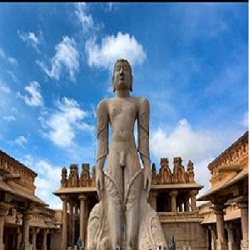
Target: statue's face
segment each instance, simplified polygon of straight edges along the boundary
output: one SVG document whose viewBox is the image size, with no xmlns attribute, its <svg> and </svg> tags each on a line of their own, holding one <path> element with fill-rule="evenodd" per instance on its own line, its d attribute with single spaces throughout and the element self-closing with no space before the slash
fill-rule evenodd
<svg viewBox="0 0 250 250">
<path fill-rule="evenodd" d="M 114 91 L 117 90 L 132 90 L 132 77 L 130 67 L 126 61 L 119 61 L 115 66 L 113 74 L 113 83 Z"/>
</svg>

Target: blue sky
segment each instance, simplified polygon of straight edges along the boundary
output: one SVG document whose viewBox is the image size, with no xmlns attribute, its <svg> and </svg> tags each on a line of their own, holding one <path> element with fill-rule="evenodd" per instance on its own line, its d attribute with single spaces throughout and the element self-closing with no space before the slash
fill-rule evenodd
<svg viewBox="0 0 250 250">
<path fill-rule="evenodd" d="M 95 109 L 100 100 L 114 96 L 111 87 L 112 68 L 117 58 L 127 58 L 131 64 L 133 71 L 133 96 L 146 96 L 150 103 L 150 148 L 151 160 L 159 168 L 160 157 L 168 157 L 172 168 L 173 156 L 181 156 L 186 169 L 188 159 L 194 162 L 196 181 L 204 186 L 200 194 L 206 191 L 209 187 L 210 174 L 207 167 L 210 162 L 248 130 L 248 3 L 91 3 L 87 4 L 59 3 L 1 3 L 0 10 L 0 142 L 2 150 L 38 173 L 36 180 L 36 194 L 49 204 L 51 208 L 61 208 L 61 201 L 51 193 L 60 187 L 61 169 L 75 163 L 80 165 L 84 162 L 94 165 L 97 146 L 95 133 L 96 125 Z"/>
</svg>

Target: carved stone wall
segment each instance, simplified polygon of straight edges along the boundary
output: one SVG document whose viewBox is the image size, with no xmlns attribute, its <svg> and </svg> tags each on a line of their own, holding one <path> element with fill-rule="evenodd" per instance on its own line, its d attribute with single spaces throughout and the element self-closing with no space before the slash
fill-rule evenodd
<svg viewBox="0 0 250 250">
<path fill-rule="evenodd" d="M 90 174 L 90 167 L 88 163 L 83 163 L 82 166 L 81 173 L 79 173 L 77 164 L 72 164 L 70 165 L 70 169 L 69 176 L 66 167 L 63 168 L 61 174 L 61 188 L 65 188 L 82 187 L 94 187 L 95 185 L 95 169 L 93 166 L 92 170 L 92 174 Z"/>
<path fill-rule="evenodd" d="M 203 250 L 201 249 L 207 250 L 208 248 L 207 233 L 205 227 L 201 226 L 201 225 L 199 221 L 193 222 L 184 221 L 178 222 L 174 221 L 172 222 L 166 223 L 162 223 L 162 225 L 165 235 L 167 242 L 169 242 L 170 238 L 174 236 L 176 243 L 176 249 L 186 249 L 199 250 Z"/>
<path fill-rule="evenodd" d="M 160 163 L 160 168 L 157 173 L 156 167 L 154 163 L 152 165 L 152 185 L 158 185 L 180 183 L 194 183 L 194 168 L 193 163 L 189 160 L 186 170 L 182 164 L 182 159 L 179 157 L 175 157 L 173 165 L 173 171 L 170 170 L 168 158 L 161 158 Z M 61 188 L 72 187 L 95 187 L 95 167 L 92 168 L 92 174 L 90 174 L 90 167 L 88 163 L 83 163 L 82 166 L 81 173 L 78 172 L 78 164 L 70 164 L 70 171 L 69 176 L 66 167 L 62 168 L 61 177 Z"/>
<path fill-rule="evenodd" d="M 223 152 L 212 162 L 208 165 L 208 169 L 209 169 L 212 175 L 211 179 L 211 183 L 212 187 L 218 185 L 224 180 L 232 178 L 232 176 L 230 176 L 230 173 L 237 172 L 241 171 L 243 168 L 248 167 L 248 132 L 247 132 L 235 142 L 228 148 Z"/>
<path fill-rule="evenodd" d="M 160 168 L 158 173 L 156 170 L 155 164 L 152 164 L 152 185 L 172 184 L 177 183 L 194 183 L 194 169 L 193 164 L 190 160 L 187 165 L 187 171 L 182 164 L 182 160 L 179 156 L 174 158 L 173 167 L 173 172 L 169 167 L 169 163 L 168 158 L 161 158 L 160 163 Z"/>
<path fill-rule="evenodd" d="M 36 173 L 24 165 L 2 151 L 0 149 L 0 170 L 2 170 L 4 174 L 9 175 L 18 176 L 21 178 L 16 178 L 16 182 L 21 185 L 26 192 L 33 195 L 35 192 L 35 187 L 34 182 L 37 175 Z"/>
</svg>

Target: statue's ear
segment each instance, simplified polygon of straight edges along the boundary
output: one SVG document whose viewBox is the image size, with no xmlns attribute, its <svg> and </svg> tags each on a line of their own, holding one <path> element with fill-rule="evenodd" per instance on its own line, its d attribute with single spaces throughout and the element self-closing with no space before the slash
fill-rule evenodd
<svg viewBox="0 0 250 250">
<path fill-rule="evenodd" d="M 114 79 L 113 75 L 112 77 L 112 82 L 113 92 L 115 92 Z"/>
<path fill-rule="evenodd" d="M 133 91 L 132 87 L 133 81 L 133 76 L 131 74 L 131 78 L 130 89 L 131 93 Z"/>
</svg>

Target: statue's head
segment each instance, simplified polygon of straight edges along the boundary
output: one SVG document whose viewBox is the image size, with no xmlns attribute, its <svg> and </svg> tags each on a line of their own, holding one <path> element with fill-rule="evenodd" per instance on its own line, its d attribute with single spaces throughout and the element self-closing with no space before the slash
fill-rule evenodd
<svg viewBox="0 0 250 250">
<path fill-rule="evenodd" d="M 128 90 L 132 91 L 132 79 L 133 79 L 131 66 L 130 65 L 128 61 L 124 59 L 118 59 L 114 66 L 112 79 L 113 89 L 114 93 L 116 89 L 117 90 L 124 90 L 128 89 Z"/>
</svg>

